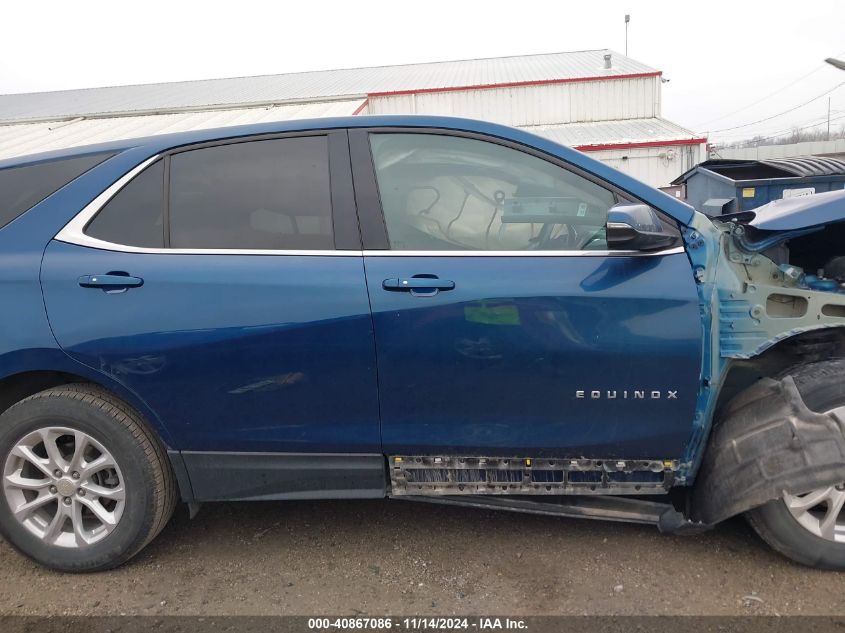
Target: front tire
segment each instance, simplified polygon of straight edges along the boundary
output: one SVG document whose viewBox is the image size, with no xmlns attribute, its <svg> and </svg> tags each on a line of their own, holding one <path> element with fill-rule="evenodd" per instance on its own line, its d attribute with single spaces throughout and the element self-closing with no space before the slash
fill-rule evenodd
<svg viewBox="0 0 845 633">
<path fill-rule="evenodd" d="M 0 466 L 3 475 L 0 497 L 0 532 L 11 545 L 40 564 L 59 571 L 90 572 L 116 567 L 135 555 L 160 532 L 172 515 L 177 499 L 175 479 L 162 446 L 137 412 L 109 392 L 95 385 L 78 383 L 51 388 L 24 399 L 0 415 Z"/>
<path fill-rule="evenodd" d="M 768 503 L 746 513 L 746 518 L 754 529 L 773 549 L 802 564 L 828 569 L 845 570 L 845 485 L 823 487 L 802 495 L 785 494 L 783 498 Z M 807 407 L 818 413 L 833 413 L 845 421 L 845 358 L 805 365 L 789 371 Z"/>
</svg>

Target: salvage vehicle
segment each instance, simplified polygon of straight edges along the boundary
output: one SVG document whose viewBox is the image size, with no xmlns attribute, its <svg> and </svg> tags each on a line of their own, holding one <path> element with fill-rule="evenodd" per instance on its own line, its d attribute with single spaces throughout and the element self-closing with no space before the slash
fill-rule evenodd
<svg viewBox="0 0 845 633">
<path fill-rule="evenodd" d="M 162 530 L 180 500 L 194 514 L 203 501 L 394 498 L 546 514 L 649 523 L 668 533 L 695 532 L 742 513 L 770 546 L 802 564 L 845 569 L 845 247 L 845 191 L 777 201 L 751 212 L 710 219 L 684 203 L 571 149 L 523 131 L 485 122 L 441 117 L 377 116 L 286 122 L 188 132 L 76 148 L 0 162 L 0 412 L 0 460 L 3 470 L 0 528 L 5 541 L 43 565 L 63 571 L 93 571 L 117 566 L 136 554 Z"/>
</svg>

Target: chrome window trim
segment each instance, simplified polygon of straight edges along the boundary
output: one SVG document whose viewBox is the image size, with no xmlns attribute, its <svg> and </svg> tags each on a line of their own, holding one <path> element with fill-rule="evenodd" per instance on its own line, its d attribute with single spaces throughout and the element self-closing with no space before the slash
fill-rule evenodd
<svg viewBox="0 0 845 633">
<path fill-rule="evenodd" d="M 125 186 L 145 169 L 164 155 L 158 154 L 147 159 L 122 176 L 89 203 L 55 235 L 54 239 L 66 243 L 108 251 L 144 254 L 203 254 L 290 255 L 313 256 L 361 256 L 361 250 L 281 250 L 263 249 L 161 248 L 139 247 L 114 243 L 98 239 L 85 234 L 85 228 L 99 211 Z"/>
<path fill-rule="evenodd" d="M 84 229 L 98 212 L 126 185 L 137 175 L 161 157 L 161 154 L 156 154 L 141 163 L 126 173 L 108 187 L 90 202 L 53 237 L 57 240 L 68 243 L 108 250 L 117 250 L 127 252 L 142 252 L 155 249 L 114 244 L 88 236 L 84 233 Z"/>
<path fill-rule="evenodd" d="M 656 251 L 609 250 L 553 250 L 491 251 L 457 251 L 367 250 L 363 251 L 363 255 L 367 257 L 385 256 L 412 257 L 637 257 L 670 255 L 686 253 L 683 246 L 678 246 L 667 249 Z"/>
<path fill-rule="evenodd" d="M 139 164 L 121 177 L 91 201 L 55 235 L 55 240 L 80 246 L 116 252 L 146 254 L 191 255 L 263 255 L 286 256 L 401 257 L 605 257 L 659 256 L 684 253 L 684 246 L 679 246 L 654 252 L 613 250 L 482 251 L 467 251 L 361 250 L 302 250 L 183 248 L 152 248 L 123 245 L 94 238 L 85 234 L 84 229 L 98 212 L 131 180 L 164 154 L 158 154 Z"/>
<path fill-rule="evenodd" d="M 209 249 L 187 248 L 152 248 L 125 246 L 87 237 L 83 240 L 77 239 L 63 238 L 56 236 L 57 241 L 80 246 L 115 252 L 139 254 L 180 255 L 245 255 L 268 256 L 299 256 L 348 257 L 352 256 L 361 257 L 363 252 L 359 250 L 281 250 L 259 249 Z"/>
</svg>

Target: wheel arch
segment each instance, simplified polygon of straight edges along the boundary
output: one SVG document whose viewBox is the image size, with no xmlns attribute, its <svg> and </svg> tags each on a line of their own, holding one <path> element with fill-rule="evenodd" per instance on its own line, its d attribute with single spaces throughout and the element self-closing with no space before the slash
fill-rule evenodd
<svg viewBox="0 0 845 633">
<path fill-rule="evenodd" d="M 0 414 L 19 401 L 44 389 L 70 383 L 83 382 L 93 383 L 109 391 L 127 403 L 142 416 L 167 451 L 174 448 L 171 436 L 162 420 L 142 398 L 110 376 L 92 369 L 71 359 L 59 350 L 34 350 L 30 353 L 21 352 L 12 356 L 0 357 L 0 366 L 8 370 L 0 376 Z"/>
<path fill-rule="evenodd" d="M 745 361 L 733 369 L 733 382 L 726 387 L 734 393 L 721 393 L 714 425 L 707 442 L 700 471 L 693 485 L 689 499 L 689 515 L 696 521 L 713 524 L 781 497 L 784 493 L 801 494 L 817 488 L 845 481 L 845 421 L 831 414 L 812 410 L 805 400 L 804 391 L 820 374 L 828 378 L 845 373 L 845 354 L 830 360 L 830 353 L 841 353 L 845 332 L 839 331 L 825 338 L 808 338 L 809 333 L 791 338 L 792 345 L 772 349 L 767 358 Z"/>
<path fill-rule="evenodd" d="M 748 359 L 732 359 L 728 367 L 717 400 L 715 410 L 716 417 L 735 396 L 763 378 L 776 378 L 788 372 L 791 368 L 807 363 L 836 358 L 845 358 L 845 324 L 828 327 L 801 331 L 780 339 L 763 351 Z"/>
</svg>

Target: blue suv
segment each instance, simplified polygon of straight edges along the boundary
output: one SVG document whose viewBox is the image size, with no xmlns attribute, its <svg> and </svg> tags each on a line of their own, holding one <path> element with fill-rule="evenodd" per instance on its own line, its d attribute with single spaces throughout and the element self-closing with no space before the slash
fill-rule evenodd
<svg viewBox="0 0 845 633">
<path fill-rule="evenodd" d="M 199 131 L 78 148 L 0 162 L 0 461 L 3 472 L 0 529 L 5 540 L 38 562 L 61 571 L 91 571 L 117 566 L 133 556 L 163 528 L 181 499 L 194 513 L 203 501 L 395 497 L 520 511 L 652 523 L 665 532 L 696 531 L 743 512 L 772 547 L 805 564 L 845 568 L 845 388 L 842 380 L 845 352 L 845 194 L 838 192 L 776 202 L 754 212 L 713 219 L 587 156 L 523 131 L 478 121 L 431 117 L 351 117 Z"/>
</svg>

